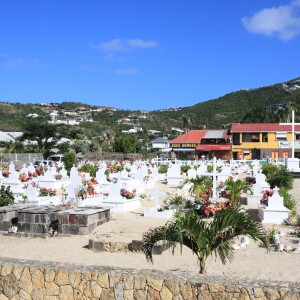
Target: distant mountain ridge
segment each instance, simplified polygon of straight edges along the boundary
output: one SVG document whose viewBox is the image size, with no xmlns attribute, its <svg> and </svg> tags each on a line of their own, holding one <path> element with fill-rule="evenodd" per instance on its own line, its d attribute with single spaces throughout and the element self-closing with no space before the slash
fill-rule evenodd
<svg viewBox="0 0 300 300">
<path fill-rule="evenodd" d="M 278 103 L 293 103 L 294 108 L 300 107 L 300 76 L 290 81 L 248 90 L 239 90 L 225 95 L 216 99 L 200 102 L 193 106 L 151 111 L 147 113 L 147 111 L 119 110 L 110 107 L 90 105 L 82 103 L 70 102 L 65 102 L 58 104 L 53 109 L 58 110 L 58 116 L 67 111 L 84 111 L 85 107 L 94 121 L 93 123 L 76 125 L 83 128 L 88 131 L 96 130 L 98 131 L 108 127 L 120 132 L 124 129 L 129 129 L 133 125 L 142 127 L 145 130 L 157 130 L 166 133 L 171 132 L 174 127 L 186 130 L 207 128 L 212 129 L 227 128 L 230 124 L 248 121 L 256 122 L 263 120 L 263 116 L 259 116 L 261 111 L 263 113 L 268 105 Z M 35 113 L 48 119 L 51 108 L 47 111 L 39 104 L 27 104 L 0 102 L 0 130 L 5 131 L 22 131 L 22 128 L 27 119 L 29 114 Z M 119 120 L 130 116 L 132 122 L 123 125 Z M 137 118 L 140 113 L 146 114 L 145 118 Z"/>
</svg>

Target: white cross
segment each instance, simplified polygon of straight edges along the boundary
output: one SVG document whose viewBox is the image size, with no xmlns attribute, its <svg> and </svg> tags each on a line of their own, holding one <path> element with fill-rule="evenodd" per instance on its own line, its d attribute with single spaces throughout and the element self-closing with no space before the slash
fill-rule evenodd
<svg viewBox="0 0 300 300">
<path fill-rule="evenodd" d="M 295 125 L 300 125 L 300 123 L 295 123 L 294 116 L 294 110 L 292 110 L 292 123 L 278 123 L 281 125 L 292 125 L 292 139 L 291 143 L 292 147 L 292 158 L 294 158 L 295 146 L 295 141 L 294 143 L 295 137 Z"/>
<path fill-rule="evenodd" d="M 212 197 L 215 198 L 217 198 L 217 192 L 216 194 L 217 186 L 217 175 L 220 175 L 217 171 L 217 162 L 216 164 L 217 160 L 215 156 L 213 159 L 213 169 L 212 173 L 206 173 L 206 175 L 214 177 L 213 178 L 213 193 Z M 226 175 L 230 176 L 232 174 L 222 174 L 222 175 Z"/>
</svg>

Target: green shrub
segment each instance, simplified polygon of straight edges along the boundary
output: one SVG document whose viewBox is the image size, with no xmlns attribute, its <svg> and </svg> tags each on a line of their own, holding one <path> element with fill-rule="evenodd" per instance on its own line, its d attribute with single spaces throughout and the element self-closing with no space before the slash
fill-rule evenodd
<svg viewBox="0 0 300 300">
<path fill-rule="evenodd" d="M 290 210 L 292 211 L 296 209 L 297 204 L 295 200 L 292 198 L 291 194 L 289 194 L 287 189 L 285 187 L 281 187 L 279 190 L 279 194 L 284 200 L 284 206 Z"/>
<path fill-rule="evenodd" d="M 168 169 L 168 166 L 166 165 L 161 165 L 158 170 L 159 175 L 160 174 L 167 173 Z"/>
<path fill-rule="evenodd" d="M 175 205 L 179 206 L 177 205 L 182 205 L 183 197 L 181 196 L 174 196 L 170 198 L 168 202 L 170 206 L 171 205 Z"/>
<path fill-rule="evenodd" d="M 179 168 L 181 168 L 181 173 L 186 173 L 190 168 L 191 170 L 191 166 L 183 165 Z"/>
<path fill-rule="evenodd" d="M 14 204 L 14 197 L 10 189 L 10 187 L 7 187 L 1 186 L 0 191 L 0 206 L 5 206 Z"/>
<path fill-rule="evenodd" d="M 269 183 L 271 188 L 277 187 L 279 188 L 283 187 L 287 189 L 291 189 L 293 185 L 293 177 L 291 172 L 284 166 L 276 166 L 269 164 L 265 164 L 267 165 L 263 165 L 262 170 L 263 174 L 265 174 L 267 182 Z"/>
<path fill-rule="evenodd" d="M 98 169 L 98 167 L 90 164 L 85 164 L 78 170 L 82 172 L 88 173 L 91 175 L 89 176 L 96 177 L 96 173 Z"/>
<path fill-rule="evenodd" d="M 274 242 L 275 233 L 276 235 L 278 232 L 279 231 L 275 228 L 273 227 L 267 231 L 267 235 L 270 241 L 273 242 Z"/>
<path fill-rule="evenodd" d="M 64 155 L 62 159 L 63 162 L 66 170 L 69 172 L 70 172 L 70 170 L 73 166 L 75 164 L 76 158 L 76 154 L 73 152 L 66 152 L 68 153 L 64 153 Z"/>
</svg>

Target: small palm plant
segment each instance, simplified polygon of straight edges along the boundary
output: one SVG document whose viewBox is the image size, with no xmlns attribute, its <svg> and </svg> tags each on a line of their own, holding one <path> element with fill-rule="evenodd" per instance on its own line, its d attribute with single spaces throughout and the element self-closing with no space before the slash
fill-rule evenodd
<svg viewBox="0 0 300 300">
<path fill-rule="evenodd" d="M 189 192 L 196 195 L 197 198 L 199 195 L 200 194 L 206 193 L 209 189 L 211 189 L 213 185 L 212 178 L 209 176 L 200 176 L 202 177 L 196 176 L 196 178 L 190 178 L 183 180 L 179 187 L 181 188 L 188 184 L 192 185 L 191 186 L 189 190 Z"/>
<path fill-rule="evenodd" d="M 255 241 L 260 240 L 265 247 L 269 248 L 269 239 L 261 223 L 255 222 L 247 212 L 242 210 L 240 206 L 235 207 L 229 207 L 224 211 L 220 211 L 216 213 L 214 219 L 210 223 L 202 219 L 194 212 L 177 214 L 176 218 L 157 228 L 149 229 L 143 236 L 143 250 L 147 260 L 153 263 L 152 250 L 157 241 L 165 240 L 173 249 L 173 254 L 177 244 L 184 245 L 191 249 L 193 253 L 197 256 L 200 266 L 200 275 L 206 272 L 205 264 L 208 257 L 212 255 L 219 256 L 224 265 L 227 260 L 232 261 L 234 257 L 234 250 L 230 242 L 235 237 L 241 235 L 246 235 Z"/>
<path fill-rule="evenodd" d="M 231 179 L 227 179 L 225 182 L 224 187 L 228 193 L 229 195 L 229 200 L 231 204 L 235 207 L 236 206 L 240 203 L 241 197 L 241 195 L 243 191 L 245 192 L 249 191 L 252 195 L 252 188 L 251 186 L 247 181 L 243 180 L 237 180 L 235 181 Z"/>
</svg>

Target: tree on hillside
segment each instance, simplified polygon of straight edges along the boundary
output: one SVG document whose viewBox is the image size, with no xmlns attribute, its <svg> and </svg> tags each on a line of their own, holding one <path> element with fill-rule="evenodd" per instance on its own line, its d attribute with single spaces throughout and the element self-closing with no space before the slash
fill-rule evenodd
<svg viewBox="0 0 300 300">
<path fill-rule="evenodd" d="M 37 146 L 42 153 L 47 149 L 51 148 L 55 144 L 57 137 L 57 126 L 52 124 L 44 123 L 42 123 L 38 121 L 31 121 L 31 122 L 24 125 L 24 132 L 22 136 L 20 138 L 21 141 L 28 140 L 37 142 Z"/>
<path fill-rule="evenodd" d="M 136 140 L 134 137 L 127 135 L 123 135 L 115 138 L 114 143 L 114 148 L 115 152 L 130 153 L 134 152 L 136 148 Z"/>
</svg>

